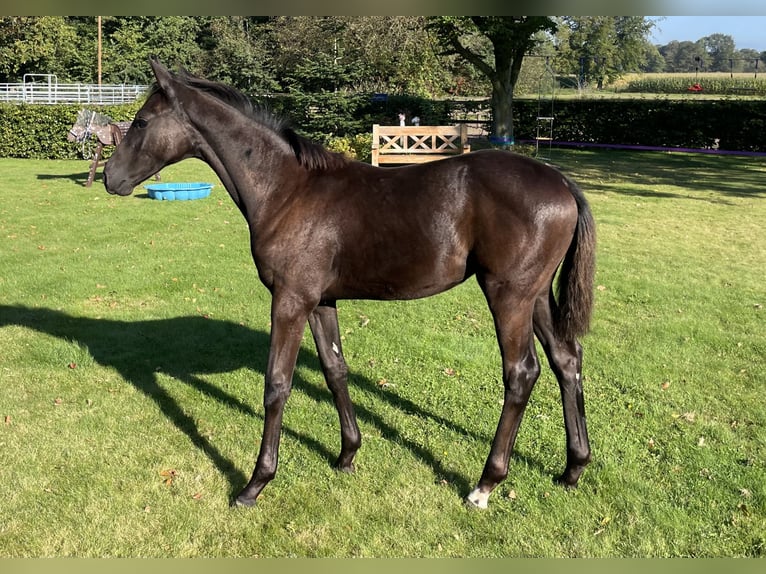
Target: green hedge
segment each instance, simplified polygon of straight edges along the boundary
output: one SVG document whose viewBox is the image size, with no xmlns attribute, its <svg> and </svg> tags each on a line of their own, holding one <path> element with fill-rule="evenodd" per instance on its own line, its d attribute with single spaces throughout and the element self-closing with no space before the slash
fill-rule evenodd
<svg viewBox="0 0 766 574">
<path fill-rule="evenodd" d="M 636 99 L 554 100 L 554 140 L 573 142 L 699 148 L 718 146 L 726 150 L 766 152 L 766 99 L 760 100 L 696 100 L 692 97 L 683 100 Z M 269 105 L 274 111 L 287 116 L 301 132 L 322 143 L 334 142 L 335 147 L 359 148 L 359 142 L 346 144 L 337 142 L 339 137 L 353 142 L 354 136 L 370 133 L 372 124 L 396 125 L 399 111 L 420 115 L 423 125 L 450 125 L 458 118 L 470 117 L 477 109 L 486 106 L 486 101 L 434 101 L 406 96 L 391 96 L 382 101 L 374 101 L 370 96 L 327 95 L 283 96 L 269 99 Z M 82 159 L 83 145 L 67 141 L 67 135 L 82 105 L 52 105 L 0 104 L 0 157 L 47 159 Z M 516 140 L 535 139 L 538 109 L 545 115 L 552 113 L 550 101 L 516 99 L 514 105 Z M 116 121 L 127 121 L 133 118 L 140 104 L 89 107 L 109 116 Z"/>
<path fill-rule="evenodd" d="M 260 102 L 277 114 L 285 116 L 305 135 L 324 144 L 337 137 L 348 137 L 370 132 L 372 123 L 398 124 L 398 112 L 420 115 L 423 125 L 448 125 L 455 105 L 447 101 L 434 101 L 412 96 L 389 96 L 381 101 L 376 101 L 369 95 L 330 94 L 312 94 L 280 95 L 264 99 Z M 142 103 L 137 102 L 133 104 L 111 106 L 47 105 L 0 103 L 0 157 L 43 159 L 77 159 L 83 156 L 83 144 L 67 141 L 67 134 L 76 121 L 79 110 L 84 107 L 109 116 L 115 121 L 131 121 Z M 105 151 L 107 158 L 110 151 L 108 147 Z"/>
<path fill-rule="evenodd" d="M 617 100 L 569 100 L 555 101 L 553 105 L 554 124 L 553 131 L 554 140 L 570 142 L 695 148 L 712 148 L 716 146 L 726 150 L 766 152 L 766 100 L 689 100 Z M 539 106 L 537 100 L 515 100 L 514 106 L 516 140 L 535 139 L 538 109 L 545 110 L 545 115 L 550 115 L 550 101 Z"/>
<path fill-rule="evenodd" d="M 38 159 L 73 159 L 82 158 L 82 144 L 67 141 L 67 134 L 76 121 L 78 112 L 84 106 L 78 105 L 0 104 L 0 157 L 8 157 Z M 87 106 L 87 108 L 109 116 L 115 121 L 131 121 L 140 106 L 136 104 L 113 106 Z"/>
</svg>

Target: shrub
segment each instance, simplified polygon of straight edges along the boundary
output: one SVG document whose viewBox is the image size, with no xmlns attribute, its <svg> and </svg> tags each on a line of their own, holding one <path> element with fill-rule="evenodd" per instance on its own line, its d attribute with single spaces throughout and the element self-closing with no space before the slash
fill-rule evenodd
<svg viewBox="0 0 766 574">
<path fill-rule="evenodd" d="M 554 100 L 553 136 L 555 140 L 574 142 L 700 148 L 718 145 L 721 149 L 766 152 L 766 99 L 695 99 L 693 95 L 683 100 L 661 99 L 588 99 Z M 398 124 L 398 112 L 403 111 L 420 115 L 422 125 L 452 125 L 458 120 L 477 121 L 478 111 L 487 106 L 486 100 L 460 101 L 439 100 L 435 101 L 409 96 L 392 96 L 382 101 L 375 101 L 367 95 L 316 94 L 311 96 L 290 95 L 270 98 L 268 105 L 274 112 L 289 118 L 301 133 L 338 151 L 345 152 L 362 161 L 370 161 L 371 127 L 374 123 L 386 125 Z M 77 159 L 83 157 L 83 144 L 67 141 L 67 134 L 83 105 L 0 104 L 0 157 L 43 159 Z M 515 140 L 533 140 L 536 134 L 536 120 L 541 104 L 537 99 L 515 99 L 514 104 Z M 140 106 L 140 101 L 130 105 L 108 106 L 89 106 L 117 121 L 130 121 Z M 543 102 L 544 109 L 551 110 L 550 103 Z M 107 158 L 113 148 L 105 148 Z"/>
<path fill-rule="evenodd" d="M 336 137 L 329 138 L 325 143 L 326 147 L 332 151 L 341 152 L 356 160 L 369 163 L 371 160 L 372 133 L 360 133 L 352 136 Z"/>
<path fill-rule="evenodd" d="M 573 142 L 696 148 L 708 148 L 716 146 L 728 150 L 766 152 L 766 141 L 762 135 L 766 126 L 766 101 L 726 99 L 716 100 L 696 100 L 692 98 L 683 100 L 636 99 L 564 100 L 554 102 L 553 140 Z M 514 106 L 516 140 L 535 138 L 538 101 L 515 100 Z"/>
<path fill-rule="evenodd" d="M 127 105 L 105 106 L 60 105 L 12 104 L 0 104 L 0 157 L 39 159 L 76 159 L 82 157 L 82 144 L 67 141 L 67 135 L 77 118 L 78 111 L 84 107 L 95 110 L 110 117 L 115 121 L 131 121 L 140 105 L 136 103 Z"/>
</svg>

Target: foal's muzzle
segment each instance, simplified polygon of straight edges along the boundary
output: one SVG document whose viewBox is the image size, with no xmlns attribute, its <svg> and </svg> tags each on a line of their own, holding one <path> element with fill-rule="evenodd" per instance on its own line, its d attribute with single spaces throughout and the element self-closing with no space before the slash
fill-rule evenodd
<svg viewBox="0 0 766 574">
<path fill-rule="evenodd" d="M 120 181 L 109 175 L 108 164 L 104 169 L 102 176 L 103 176 L 103 182 L 106 190 L 109 194 L 113 195 L 128 196 L 133 190 L 133 185 L 127 185 L 125 180 Z"/>
</svg>

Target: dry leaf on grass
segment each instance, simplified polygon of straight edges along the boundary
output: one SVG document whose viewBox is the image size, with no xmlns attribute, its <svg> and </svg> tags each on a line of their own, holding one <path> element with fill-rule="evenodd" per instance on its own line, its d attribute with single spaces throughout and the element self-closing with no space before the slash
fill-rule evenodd
<svg viewBox="0 0 766 574">
<path fill-rule="evenodd" d="M 174 469 L 166 469 L 161 471 L 160 472 L 160 476 L 164 478 L 163 483 L 167 486 L 171 486 L 174 480 L 177 476 L 177 471 Z"/>
</svg>

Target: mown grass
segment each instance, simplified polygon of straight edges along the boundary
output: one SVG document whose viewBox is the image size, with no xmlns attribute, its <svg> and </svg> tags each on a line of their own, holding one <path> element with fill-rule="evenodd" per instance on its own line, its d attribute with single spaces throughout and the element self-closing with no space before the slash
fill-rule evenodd
<svg viewBox="0 0 766 574">
<path fill-rule="evenodd" d="M 487 512 L 467 511 L 460 500 L 479 477 L 499 413 L 502 388 L 491 318 L 473 280 L 439 297 L 413 302 L 341 302 L 339 310 L 354 398 L 364 439 L 355 475 L 338 474 L 330 468 L 339 447 L 338 422 L 307 331 L 286 413 L 279 473 L 253 510 L 231 510 L 227 504 L 249 476 L 260 439 L 270 300 L 251 263 L 245 224 L 219 184 L 206 200 L 168 203 L 148 200 L 143 192 L 127 198 L 108 197 L 99 183 L 83 189 L 86 162 L 0 160 L 4 177 L 0 211 L 0 556 L 232 556 L 334 556 L 599 557 L 762 556 L 766 539 L 766 413 L 763 403 L 766 295 L 762 277 L 766 263 L 764 163 L 749 158 L 554 150 L 550 155 L 587 190 L 599 227 L 597 304 L 592 333 L 585 338 L 585 391 L 594 458 L 577 491 L 563 491 L 550 481 L 564 466 L 564 439 L 557 385 L 545 368 L 521 427 L 509 478 L 493 495 Z M 166 181 L 218 181 L 204 164 L 188 161 L 162 172 Z"/>
</svg>

